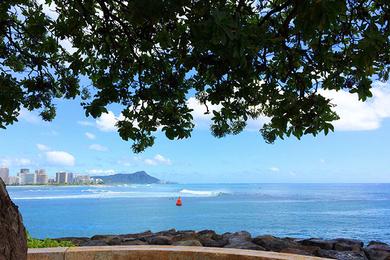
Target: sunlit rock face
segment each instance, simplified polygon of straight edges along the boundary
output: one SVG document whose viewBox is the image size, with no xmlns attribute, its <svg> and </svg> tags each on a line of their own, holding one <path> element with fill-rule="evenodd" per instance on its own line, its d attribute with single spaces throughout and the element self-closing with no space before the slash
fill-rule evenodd
<svg viewBox="0 0 390 260">
<path fill-rule="evenodd" d="M 0 260 L 22 260 L 27 259 L 27 243 L 26 232 L 25 228 L 23 224 L 21 215 L 18 210 L 17 206 L 12 202 L 5 187 L 5 184 L 0 177 Z"/>
</svg>

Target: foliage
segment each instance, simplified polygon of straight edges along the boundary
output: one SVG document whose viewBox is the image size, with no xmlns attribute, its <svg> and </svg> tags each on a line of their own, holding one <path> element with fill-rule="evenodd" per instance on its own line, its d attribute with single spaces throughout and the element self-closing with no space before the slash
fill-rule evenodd
<svg viewBox="0 0 390 260">
<path fill-rule="evenodd" d="M 27 242 L 28 248 L 38 248 L 57 247 L 74 247 L 75 245 L 70 241 L 60 241 L 49 239 L 47 238 L 42 240 L 33 238 L 28 234 L 27 235 Z"/>
<path fill-rule="evenodd" d="M 320 94 L 319 90 L 345 90 L 356 94 L 363 101 L 372 96 L 370 91 L 372 77 L 387 81 L 389 73 L 390 3 L 386 0 L 262 0 L 258 1 L 242 0 L 125 0 L 46 0 L 46 4 L 53 4 L 58 17 L 45 17 L 41 5 L 32 0 L 5 0 L 0 3 L 0 127 L 15 122 L 20 108 L 41 109 L 44 120 L 51 120 L 55 114 L 52 98 L 73 98 L 81 94 L 86 114 L 95 118 L 106 112 L 109 104 L 119 104 L 122 108 L 122 119 L 117 123 L 120 136 L 125 140 L 134 140 L 133 150 L 139 152 L 154 144 L 155 133 L 159 127 L 169 139 L 189 138 L 194 126 L 191 110 L 187 103 L 189 97 L 194 95 L 208 108 L 210 104 L 219 105 L 221 110 L 207 111 L 213 115 L 212 133 L 218 137 L 239 133 L 245 128 L 247 120 L 265 116 L 271 118 L 260 131 L 267 142 L 272 143 L 277 138 L 293 135 L 299 138 L 305 134 L 334 131 L 331 122 L 338 119 L 331 102 Z M 80 76 L 87 76 L 92 83 L 88 90 L 80 90 L 78 80 Z M 69 53 L 61 46 L 60 41 L 69 41 L 74 51 Z"/>
</svg>

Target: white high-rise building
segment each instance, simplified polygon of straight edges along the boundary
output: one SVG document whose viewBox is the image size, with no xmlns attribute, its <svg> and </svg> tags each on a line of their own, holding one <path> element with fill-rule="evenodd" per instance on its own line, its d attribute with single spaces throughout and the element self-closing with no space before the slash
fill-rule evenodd
<svg viewBox="0 0 390 260">
<path fill-rule="evenodd" d="M 48 184 L 48 176 L 45 170 L 43 169 L 39 169 L 41 170 L 37 170 L 35 171 L 36 179 L 36 184 Z"/>
<path fill-rule="evenodd" d="M 16 176 L 9 176 L 8 181 L 8 185 L 19 185 L 20 183 L 20 177 Z"/>
<path fill-rule="evenodd" d="M 89 175 L 79 175 L 74 178 L 74 183 L 79 184 L 89 184 L 91 183 L 91 179 Z"/>
<path fill-rule="evenodd" d="M 9 183 L 9 168 L 5 167 L 1 167 L 3 168 L 0 168 L 0 177 L 6 185 L 7 184 Z"/>
<path fill-rule="evenodd" d="M 25 175 L 25 184 L 30 185 L 36 184 L 36 175 L 33 173 L 28 173 L 26 174 Z"/>
<path fill-rule="evenodd" d="M 19 183 L 20 185 L 24 185 L 27 184 L 26 179 L 26 175 L 29 174 L 29 169 L 21 169 L 19 173 L 17 173 L 17 175 L 19 178 Z"/>
</svg>

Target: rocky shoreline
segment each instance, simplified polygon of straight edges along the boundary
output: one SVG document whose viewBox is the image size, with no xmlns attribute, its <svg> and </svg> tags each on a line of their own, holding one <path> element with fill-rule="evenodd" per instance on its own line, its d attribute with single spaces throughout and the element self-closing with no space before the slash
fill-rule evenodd
<svg viewBox="0 0 390 260">
<path fill-rule="evenodd" d="M 66 240 L 73 242 L 76 246 L 96 246 L 119 245 L 167 245 L 190 246 L 219 247 L 270 251 L 322 257 L 344 260 L 390 260 L 390 245 L 376 241 L 371 241 L 366 245 L 360 240 L 340 238 L 329 240 L 314 238 L 306 239 L 288 238 L 281 238 L 267 235 L 252 237 L 250 233 L 243 231 L 232 233 L 217 234 L 214 230 L 210 230 L 194 231 L 190 230 L 186 231 L 179 231 L 173 229 L 156 233 L 149 231 L 141 233 L 117 235 L 96 235 L 92 237 L 72 237 L 56 238 L 55 240 L 61 241 Z"/>
</svg>

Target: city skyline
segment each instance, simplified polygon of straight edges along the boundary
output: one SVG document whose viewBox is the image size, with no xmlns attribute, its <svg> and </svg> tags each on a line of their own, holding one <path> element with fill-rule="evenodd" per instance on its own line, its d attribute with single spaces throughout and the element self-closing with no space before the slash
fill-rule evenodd
<svg viewBox="0 0 390 260">
<path fill-rule="evenodd" d="M 390 155 L 386 147 L 390 146 L 390 139 L 387 134 L 390 129 L 390 90 L 389 83 L 374 82 L 373 98 L 363 103 L 358 100 L 357 95 L 349 94 L 343 91 L 336 93 L 329 91 L 323 94 L 331 98 L 341 119 L 335 122 L 335 132 L 325 136 L 321 133 L 318 137 L 304 136 L 300 141 L 292 137 L 277 141 L 272 145 L 266 144 L 258 131 L 266 118 L 261 118 L 256 121 L 250 121 L 245 131 L 237 136 L 229 136 L 219 139 L 212 136 L 209 129 L 210 116 L 203 113 L 205 108 L 197 103 L 194 98 L 189 98 L 189 104 L 192 109 L 196 127 L 189 139 L 170 142 L 162 133 L 158 131 L 155 145 L 139 155 L 131 152 L 131 142 L 126 142 L 121 139 L 116 131 L 115 123 L 120 117 L 120 110 L 114 104 L 108 113 L 97 119 L 87 118 L 77 99 L 72 101 L 56 100 L 57 110 L 57 117 L 50 123 L 40 120 L 37 112 L 22 110 L 18 122 L 2 131 L 0 139 L 3 149 L 0 149 L 0 166 L 8 166 L 12 174 L 22 167 L 37 168 L 44 168 L 51 174 L 61 170 L 93 175 L 103 175 L 132 172 L 143 170 L 158 178 L 183 183 L 277 182 L 390 182 L 390 170 L 388 162 Z"/>
<path fill-rule="evenodd" d="M 10 174 L 9 168 L 5 167 L 0 167 L 0 177 L 6 185 L 39 185 L 62 184 L 101 184 L 101 179 L 93 178 L 88 175 L 84 175 L 71 172 L 60 171 L 55 173 L 55 178 L 50 178 L 45 169 L 39 169 L 32 171 L 28 168 L 22 168 L 14 175 Z"/>
</svg>

